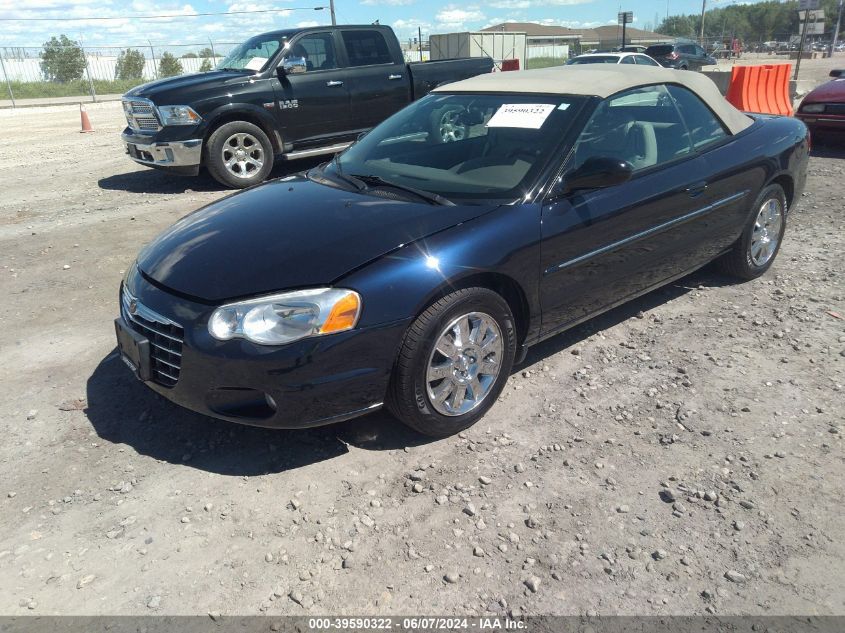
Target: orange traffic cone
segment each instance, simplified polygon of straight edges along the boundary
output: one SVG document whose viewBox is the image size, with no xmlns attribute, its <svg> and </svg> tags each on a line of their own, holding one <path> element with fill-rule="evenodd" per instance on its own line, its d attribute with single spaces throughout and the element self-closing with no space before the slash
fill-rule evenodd
<svg viewBox="0 0 845 633">
<path fill-rule="evenodd" d="M 87 113 L 82 103 L 80 103 L 81 127 L 81 133 L 89 133 L 94 131 Z"/>
</svg>

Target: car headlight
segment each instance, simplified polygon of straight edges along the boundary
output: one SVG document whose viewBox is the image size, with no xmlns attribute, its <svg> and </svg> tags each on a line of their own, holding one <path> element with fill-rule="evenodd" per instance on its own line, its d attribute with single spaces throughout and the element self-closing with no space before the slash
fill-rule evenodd
<svg viewBox="0 0 845 633">
<path fill-rule="evenodd" d="M 242 338 L 261 345 L 281 345 L 312 336 L 317 336 L 345 331 L 355 327 L 361 312 L 361 299 L 359 294 L 351 290 L 334 288 L 320 288 L 288 292 L 221 306 L 214 311 L 208 323 L 208 330 L 213 337 L 219 340 Z"/>
<path fill-rule="evenodd" d="M 168 105 L 166 106 L 158 106 L 158 110 L 163 125 L 167 126 L 174 125 L 193 125 L 199 123 L 202 119 L 191 107 L 182 105 Z"/>
<path fill-rule="evenodd" d="M 820 113 L 825 111 L 825 104 L 806 104 L 801 107 L 801 111 L 807 113 Z"/>
</svg>

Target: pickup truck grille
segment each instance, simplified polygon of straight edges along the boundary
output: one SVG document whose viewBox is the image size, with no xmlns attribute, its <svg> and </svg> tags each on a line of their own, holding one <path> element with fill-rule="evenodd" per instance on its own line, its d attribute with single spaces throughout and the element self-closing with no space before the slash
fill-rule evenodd
<svg viewBox="0 0 845 633">
<path fill-rule="evenodd" d="M 180 375 L 183 337 L 183 328 L 177 324 L 153 311 L 136 300 L 129 292 L 123 289 L 121 299 L 121 310 L 124 321 L 134 330 L 149 340 L 152 378 L 153 381 L 166 387 L 172 387 L 176 385 Z"/>
<path fill-rule="evenodd" d="M 130 128 L 138 132 L 158 132 L 161 128 L 154 105 L 151 101 L 144 99 L 123 99 L 123 106 L 127 121 Z"/>
</svg>

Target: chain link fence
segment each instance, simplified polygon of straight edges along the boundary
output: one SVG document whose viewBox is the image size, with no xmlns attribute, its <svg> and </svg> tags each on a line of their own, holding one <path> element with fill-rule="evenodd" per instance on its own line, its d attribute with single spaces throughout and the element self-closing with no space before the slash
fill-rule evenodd
<svg viewBox="0 0 845 633">
<path fill-rule="evenodd" d="M 159 78 L 200 72 L 213 69 L 238 43 L 209 41 L 204 43 L 186 44 L 150 44 L 127 47 L 115 46 L 90 47 L 84 46 L 26 47 L 0 47 L 0 71 L 4 85 L 5 98 L 14 106 L 25 100 L 71 97 L 95 101 L 101 98 L 121 95 L 136 85 Z"/>
</svg>

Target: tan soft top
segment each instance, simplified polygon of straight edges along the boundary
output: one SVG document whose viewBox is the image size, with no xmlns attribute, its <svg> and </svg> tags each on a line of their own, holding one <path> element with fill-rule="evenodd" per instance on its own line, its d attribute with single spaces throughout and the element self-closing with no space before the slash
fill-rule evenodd
<svg viewBox="0 0 845 633">
<path fill-rule="evenodd" d="M 752 125 L 754 121 L 725 100 L 712 80 L 702 74 L 692 71 L 682 71 L 656 67 L 614 64 L 590 64 L 565 66 L 525 71 L 483 74 L 436 88 L 435 92 L 486 92 L 528 94 L 559 94 L 593 96 L 605 98 L 622 91 L 646 85 L 659 84 L 678 84 L 695 92 L 725 124 L 733 135 Z"/>
</svg>

